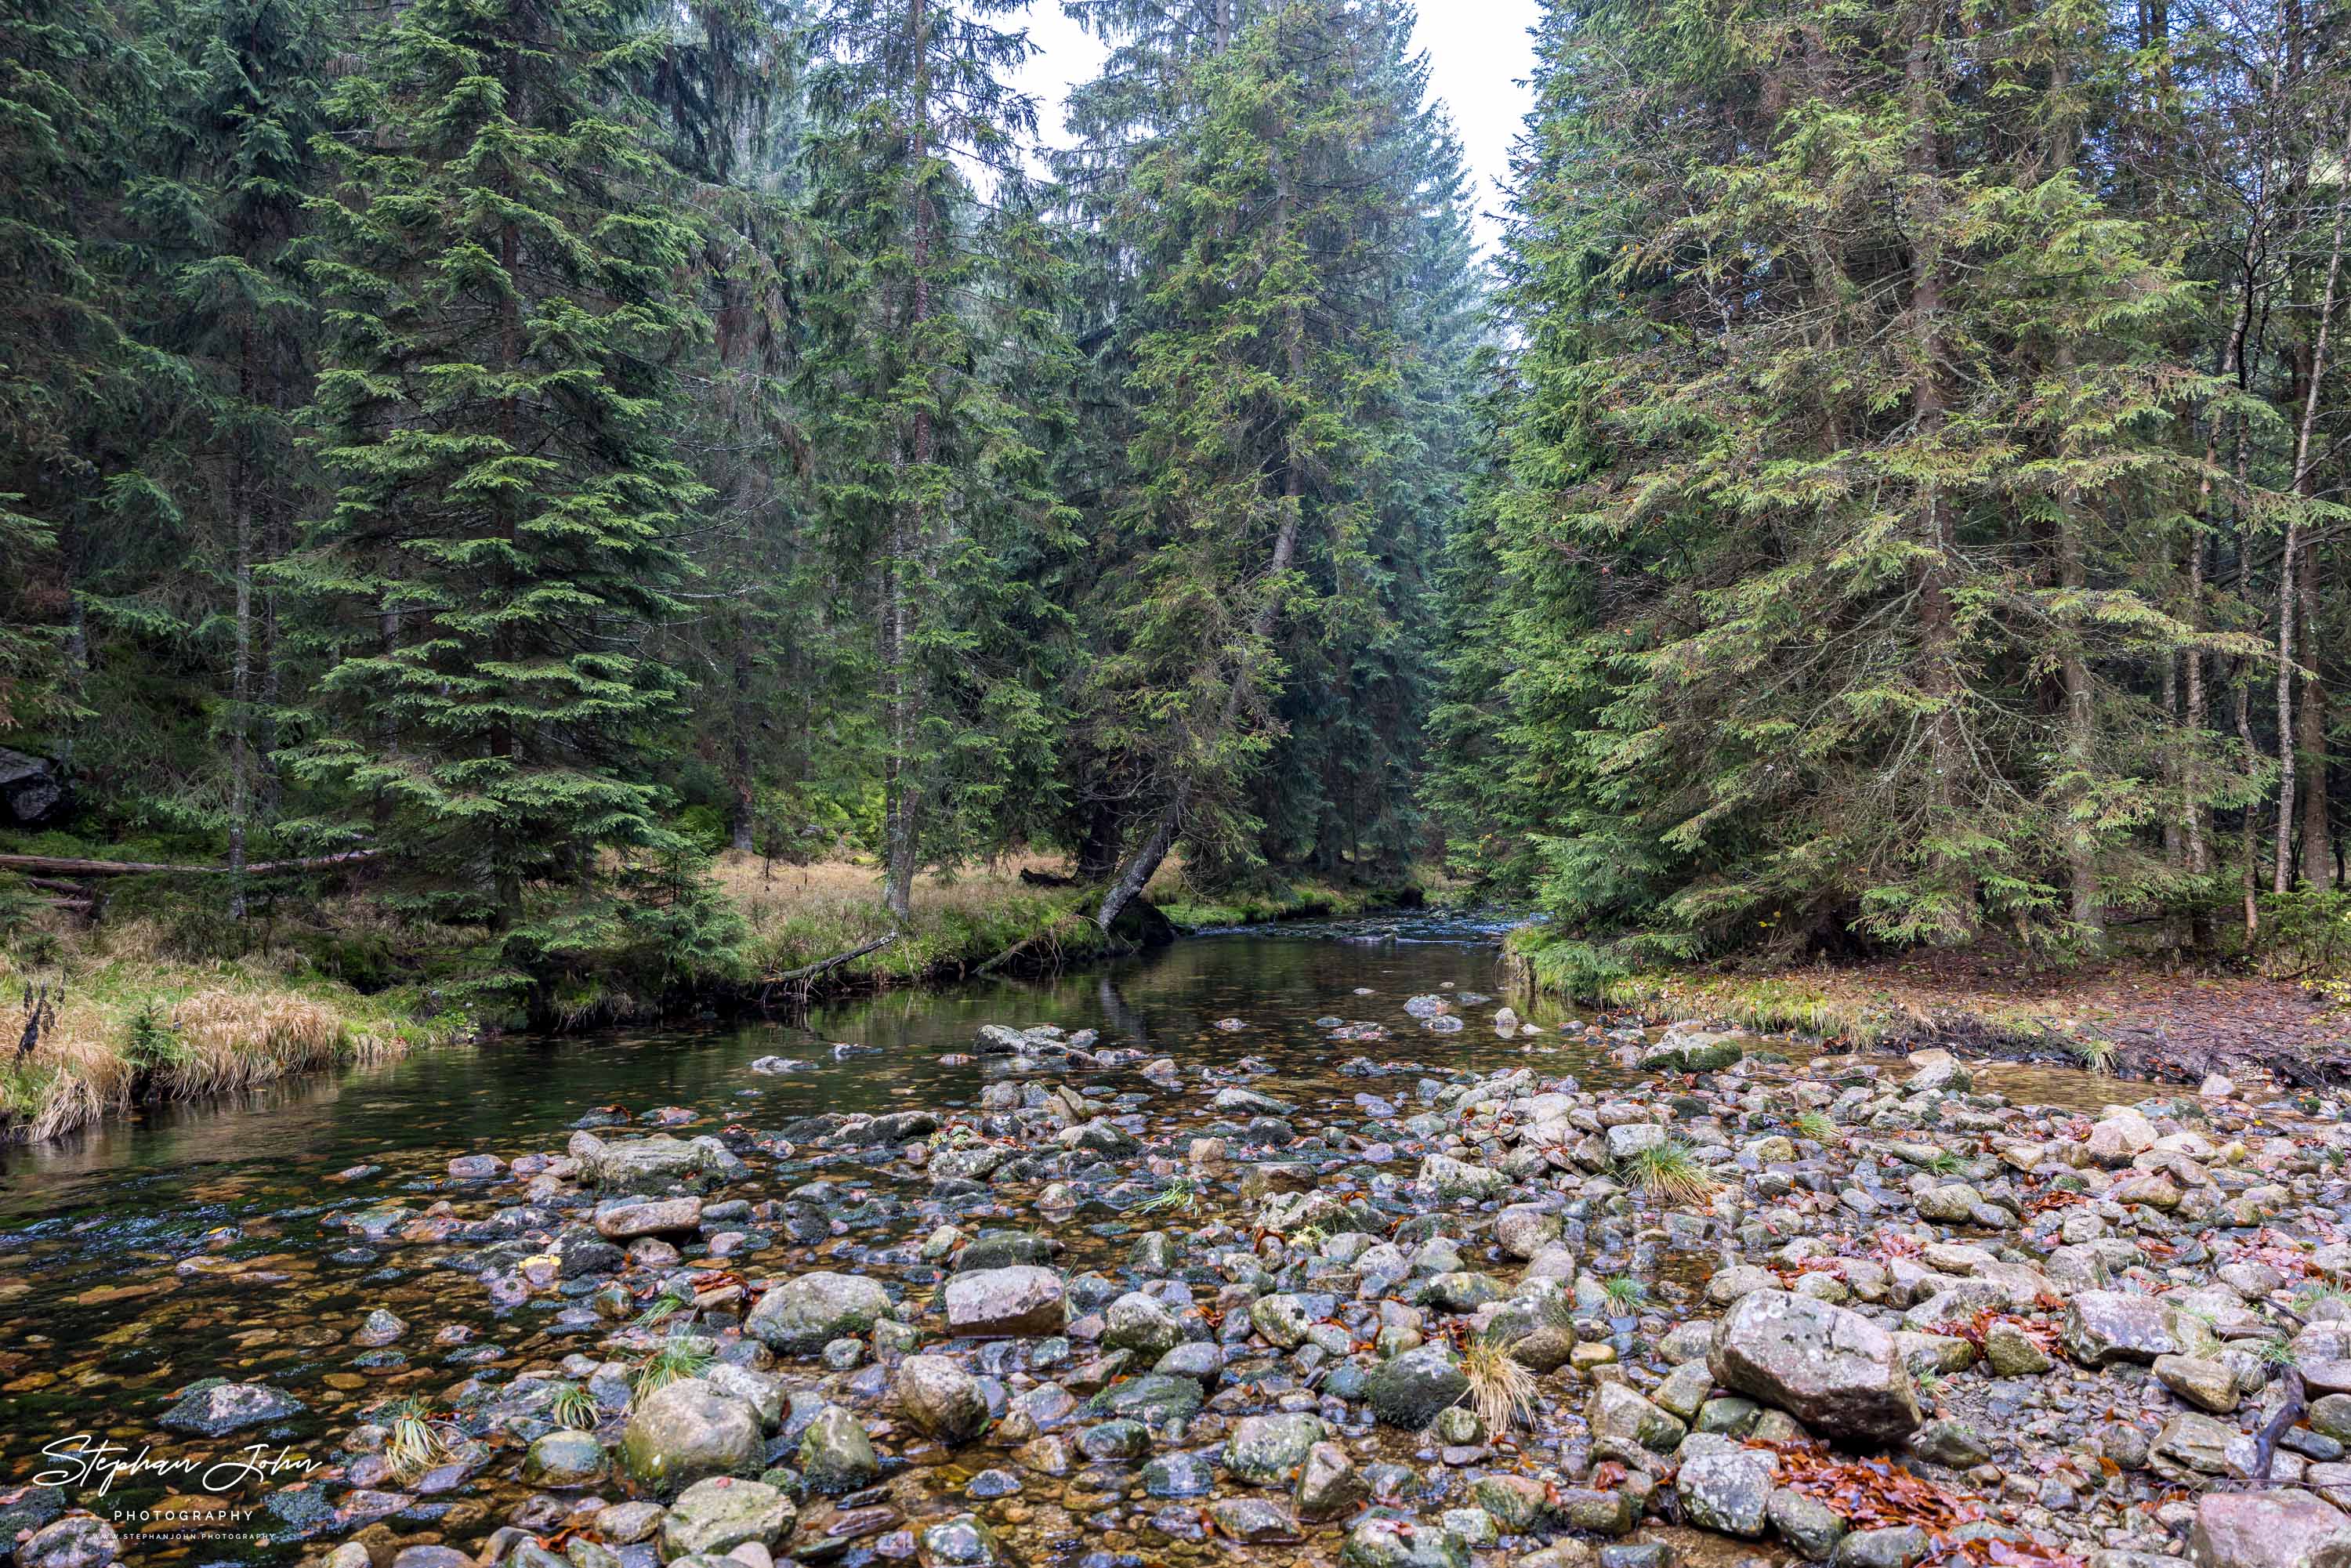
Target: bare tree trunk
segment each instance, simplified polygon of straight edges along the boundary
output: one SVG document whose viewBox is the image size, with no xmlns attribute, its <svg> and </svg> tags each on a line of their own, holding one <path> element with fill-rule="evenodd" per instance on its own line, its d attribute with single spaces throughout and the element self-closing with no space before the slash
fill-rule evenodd
<svg viewBox="0 0 2351 1568">
<path fill-rule="evenodd" d="M 2299 507 L 2290 517 L 2281 563 L 2278 602 L 2277 696 L 2281 779 L 2273 868 L 2273 891 L 2283 894 L 2291 885 L 2293 829 L 2296 800 L 2294 619 L 2299 600 L 2296 569 L 2304 549 L 2303 516 Z M 2327 349 L 2343 256 L 2346 203 L 2338 194 L 2328 259 L 2297 433 L 2293 489 L 2307 497 L 2314 476 L 2311 447 L 2321 389 L 2326 371 Z M 2351 156 L 2351 144 L 2346 144 L 2345 156 Z"/>
<path fill-rule="evenodd" d="M 1906 219 L 1912 247 L 1910 322 L 1915 374 L 1912 405 L 1915 437 L 1921 445 L 1932 445 L 1945 424 L 1947 410 L 1939 372 L 1939 314 L 1944 283 L 1938 172 L 1939 146 L 1929 74 L 1931 37 L 1914 38 L 1906 65 L 1907 97 L 1914 125 L 1908 160 L 1913 192 Z M 1957 549 L 1953 519 L 1937 484 L 1931 478 L 1921 486 L 1914 530 L 1924 559 L 1917 576 L 1921 635 L 1921 687 L 1929 703 L 1929 759 L 1934 777 L 1928 782 L 1938 832 L 1947 831 L 1957 809 L 1956 785 L 1963 766 L 1958 632 L 1949 570 Z M 1971 935 L 1976 925 L 1974 881 L 1966 867 L 1945 867 L 1957 873 L 1950 884 L 1955 904 L 1945 918 L 1943 936 L 1959 941 Z"/>
<path fill-rule="evenodd" d="M 751 731 L 754 721 L 750 695 L 753 659 L 748 625 L 737 625 L 733 653 L 729 752 L 731 796 L 729 832 L 731 849 L 747 854 L 753 850 L 756 810 Z"/>
<path fill-rule="evenodd" d="M 247 914 L 246 863 L 253 794 L 254 579 L 254 509 L 268 480 L 256 472 L 246 434 L 235 437 L 227 455 L 227 505 L 234 525 L 234 639 L 231 676 L 230 787 L 228 848 L 230 917 L 242 921 Z M 242 406 L 252 407 L 256 372 L 256 340 L 249 324 L 239 332 L 238 395 Z"/>
<path fill-rule="evenodd" d="M 58 737 L 55 747 L 61 770 L 71 772 L 78 733 L 84 721 L 78 713 L 91 667 L 86 612 L 78 593 L 81 566 L 78 537 L 69 523 L 60 527 L 57 551 L 65 601 L 65 623 L 61 652 L 62 687 L 69 715 L 58 725 Z"/>
<path fill-rule="evenodd" d="M 228 844 L 231 918 L 245 919 L 247 907 L 246 880 L 248 821 L 252 791 L 250 775 L 250 715 L 253 642 L 253 529 L 246 489 L 240 474 L 231 479 L 229 502 L 235 527 L 234 602 L 234 649 L 231 676 L 230 794 Z M 233 470 L 242 470 L 242 459 L 232 455 Z"/>
<path fill-rule="evenodd" d="M 1081 883 L 1098 883 L 1110 876 L 1118 866 L 1124 825 L 1119 801 L 1106 797 L 1094 801 L 1089 812 L 1085 832 L 1078 851 L 1074 871 L 1075 879 Z"/>
<path fill-rule="evenodd" d="M 2185 737 L 2180 764 L 2181 811 L 2188 872 L 2200 877 L 2209 868 L 2209 815 L 2201 793 L 2201 744 L 2209 718 L 2202 652 L 2191 646 L 2185 653 Z M 2199 528 L 2189 539 L 2189 615 L 2191 630 L 2200 632 L 2207 556 L 2206 539 Z"/>
<path fill-rule="evenodd" d="M 2065 759 L 2067 770 L 2074 776 L 2074 800 L 2067 830 L 2071 919 L 2079 936 L 2092 947 L 2102 946 L 2105 938 L 2095 829 L 2086 813 L 2095 763 L 2094 703 L 2089 671 L 2080 643 L 2078 616 L 2068 629 L 2061 661 L 2066 712 Z M 2058 546 L 2061 582 L 2067 591 L 2077 592 L 2086 588 L 2078 513 L 2071 489 L 2060 509 Z"/>
<path fill-rule="evenodd" d="M 2321 549 L 2315 540 L 2305 542 L 2297 578 L 2299 598 L 2301 671 L 2298 723 L 2299 769 L 2302 779 L 2301 873 L 2304 881 L 2314 887 L 2330 888 L 2336 880 L 2334 862 L 2326 747 L 2326 695 L 2320 667 Z"/>
<path fill-rule="evenodd" d="M 911 775 L 921 701 L 920 680 L 910 654 L 912 600 L 907 578 L 919 560 L 925 529 L 915 507 L 902 496 L 893 509 L 883 608 L 885 659 L 890 670 L 890 756 L 885 768 L 885 907 L 902 925 L 911 915 L 911 889 L 919 842 L 917 780 Z M 909 335 L 918 357 L 931 305 L 928 264 L 934 242 L 924 165 L 928 154 L 928 59 L 925 0 L 909 0 L 908 22 L 914 71 L 907 197 L 912 235 Z M 906 444 L 916 470 L 927 469 L 934 456 L 934 434 L 928 406 L 916 408 Z"/>
<path fill-rule="evenodd" d="M 2241 898 L 2245 942 L 2250 946 L 2259 932 L 2257 849 L 2257 806 L 2249 799 L 2241 820 Z M 2250 772 L 2260 754 L 2250 723 L 2250 684 L 2240 678 L 2233 683 L 2233 718 Z M 2252 603 L 2252 577 L 2249 531 L 2241 514 L 2238 519 L 2238 559 L 2237 594 L 2241 602 Z M 2243 493 L 2247 474 L 2249 443 L 2245 419 L 2241 415 L 2236 423 L 2234 472 L 2238 494 Z"/>
<path fill-rule="evenodd" d="M 2188 867 L 2192 875 L 2201 876 L 2210 870 L 2210 809 L 2203 797 L 2201 779 L 2203 739 L 2209 720 L 2202 652 L 2192 645 L 2186 652 L 2186 734 L 2181 769 L 2182 813 L 2187 836 Z M 2215 417 L 2209 422 L 2196 518 L 2189 538 L 2188 622 L 2192 632 L 2202 632 L 2210 529 L 2211 526 L 2220 421 Z M 2252 317 L 2255 279 L 2247 271 L 2219 374 L 2235 380 L 2241 376 L 2243 349 Z M 2199 901 L 2191 915 L 2196 946 L 2210 945 L 2203 904 Z"/>
</svg>

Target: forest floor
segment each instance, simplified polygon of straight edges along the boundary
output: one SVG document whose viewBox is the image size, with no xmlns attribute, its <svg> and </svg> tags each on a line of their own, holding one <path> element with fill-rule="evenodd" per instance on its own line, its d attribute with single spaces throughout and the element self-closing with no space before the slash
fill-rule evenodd
<svg viewBox="0 0 2351 1568">
<path fill-rule="evenodd" d="M 2064 967 L 2033 965 L 2001 947 L 1920 952 L 1884 960 L 1727 972 L 1687 969 L 1639 974 L 1607 985 L 1604 1002 L 1670 1019 L 1705 1018 L 1765 1031 L 1797 1031 L 1849 1046 L 1904 1049 L 1932 1044 L 1959 1045 L 2007 1057 L 2085 1066 L 2137 1079 L 2193 1082 L 2209 1074 L 2260 1067 L 2287 1084 L 2311 1088 L 2351 1081 L 2351 1011 L 2304 980 L 2240 972 L 2202 972 L 2139 955 Z"/>
</svg>

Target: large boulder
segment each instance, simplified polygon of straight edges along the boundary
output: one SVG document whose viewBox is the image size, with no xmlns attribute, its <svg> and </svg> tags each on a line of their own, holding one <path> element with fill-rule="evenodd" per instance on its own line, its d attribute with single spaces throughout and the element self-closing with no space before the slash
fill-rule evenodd
<svg viewBox="0 0 2351 1568">
<path fill-rule="evenodd" d="M 760 1425 L 751 1406 L 700 1379 L 684 1379 L 663 1385 L 641 1400 L 623 1429 L 621 1450 L 623 1469 L 638 1483 L 658 1492 L 672 1492 L 709 1477 L 755 1475 L 759 1470 L 763 1453 Z"/>
<path fill-rule="evenodd" d="M 809 1489 L 820 1493 L 834 1494 L 849 1492 L 869 1485 L 881 1475 L 880 1458 L 862 1421 L 842 1406 L 828 1405 L 821 1410 L 802 1437 L 798 1457 Z"/>
<path fill-rule="evenodd" d="M 1165 1427 L 1177 1420 L 1187 1420 L 1199 1412 L 1206 1399 L 1201 1383 L 1189 1376 L 1154 1375 L 1123 1378 L 1104 1388 L 1085 1404 L 1085 1412 L 1092 1416 L 1135 1419 L 1152 1427 Z"/>
<path fill-rule="evenodd" d="M 601 1445 L 592 1433 L 559 1427 L 536 1438 L 526 1452 L 522 1470 L 523 1481 L 535 1488 L 559 1490 L 593 1485 L 605 1478 L 606 1454 Z"/>
<path fill-rule="evenodd" d="M 1444 1199 L 1485 1200 L 1500 1196 L 1513 1185 L 1506 1174 L 1485 1166 L 1471 1164 L 1440 1154 L 1429 1154 L 1419 1167 L 1418 1178 Z"/>
<path fill-rule="evenodd" d="M 66 799 L 67 790 L 61 768 L 52 760 L 6 747 L 0 747 L 0 821 L 28 828 L 51 820 Z"/>
<path fill-rule="evenodd" d="M 1382 1422 L 1411 1431 L 1426 1427 L 1440 1411 L 1459 1402 L 1468 1391 L 1468 1379 L 1453 1355 L 1440 1344 L 1427 1344 L 1405 1352 L 1384 1362 L 1365 1377 L 1365 1392 L 1375 1416 Z"/>
<path fill-rule="evenodd" d="M 1339 1555 L 1342 1568 L 1470 1568 L 1471 1557 L 1466 1545 L 1446 1530 L 1387 1518 L 1374 1518 L 1353 1527 Z"/>
<path fill-rule="evenodd" d="M 656 1134 L 639 1139 L 616 1142 L 598 1142 L 592 1155 L 593 1173 L 602 1186 L 625 1188 L 638 1185 L 684 1177 L 701 1172 L 711 1161 L 710 1150 L 698 1143 L 683 1141 L 667 1134 Z"/>
<path fill-rule="evenodd" d="M 1317 1416 L 1302 1413 L 1248 1416 L 1235 1425 L 1226 1450 L 1225 1468 L 1238 1479 L 1256 1485 L 1272 1486 L 1287 1484 L 1297 1475 L 1312 1448 L 1330 1435 L 1330 1427 Z"/>
<path fill-rule="evenodd" d="M 1897 1442 L 1921 1425 L 1923 1417 L 1915 1386 L 1893 1335 L 1859 1313 L 1811 1297 L 1778 1291 L 1761 1291 L 1741 1297 L 1718 1323 L 1708 1354 L 1708 1367 L 1719 1385 L 1786 1411 L 1810 1428 L 1827 1437 L 1877 1443 Z"/>
<path fill-rule="evenodd" d="M 1594 1438 L 1664 1454 L 1673 1451 L 1687 1434 L 1686 1423 L 1623 1383 L 1611 1381 L 1594 1385 L 1586 1416 Z"/>
<path fill-rule="evenodd" d="M 2182 1331 L 2176 1309 L 2151 1296 L 2122 1291 L 2084 1291 L 2072 1299 L 2063 1323 L 2062 1339 L 2067 1353 L 2082 1364 L 2097 1367 L 2121 1363 L 2154 1364 L 2158 1358 L 2192 1354 L 2197 1347 Z"/>
<path fill-rule="evenodd" d="M 698 1481 L 680 1494 L 661 1522 L 663 1557 L 672 1559 L 699 1553 L 722 1555 L 748 1542 L 772 1548 L 794 1527 L 798 1512 L 789 1498 L 775 1486 L 726 1477 L 714 1477 Z"/>
<path fill-rule="evenodd" d="M 1698 1454 L 1681 1463 L 1675 1482 L 1688 1521 L 1700 1528 L 1750 1539 L 1764 1534 L 1768 1505 L 1775 1480 L 1776 1457 L 1767 1451 L 1742 1449 L 1738 1451 Z"/>
<path fill-rule="evenodd" d="M 25 1568 L 104 1568 L 117 1560 L 120 1551 L 120 1540 L 111 1525 L 102 1519 L 84 1513 L 62 1517 L 37 1531 L 16 1548 L 18 1563 Z"/>
<path fill-rule="evenodd" d="M 900 1407 L 912 1425 L 927 1435 L 951 1444 L 961 1444 L 977 1436 L 988 1421 L 988 1405 L 977 1379 L 953 1360 L 941 1355 L 922 1354 L 906 1357 L 899 1365 L 892 1385 Z"/>
<path fill-rule="evenodd" d="M 1368 1495 L 1369 1486 L 1346 1449 L 1336 1442 L 1323 1441 L 1312 1445 L 1302 1462 L 1293 1497 L 1298 1515 L 1308 1520 L 1323 1520 L 1349 1511 Z"/>
<path fill-rule="evenodd" d="M 1165 1303 L 1145 1293 L 1135 1291 L 1120 1296 L 1104 1312 L 1102 1343 L 1106 1348 L 1132 1350 L 1140 1360 L 1155 1361 L 1186 1338 L 1183 1325 Z"/>
<path fill-rule="evenodd" d="M 624 1198 L 599 1207 L 593 1221 L 599 1233 L 608 1240 L 623 1241 L 642 1237 L 689 1232 L 697 1228 L 703 1214 L 699 1197 L 685 1197 L 661 1199 Z"/>
<path fill-rule="evenodd" d="M 775 1349 L 789 1352 L 806 1352 L 819 1349 L 829 1341 L 866 1333 L 889 1312 L 889 1299 L 880 1284 L 861 1277 L 821 1271 L 800 1275 L 768 1290 L 744 1323 L 745 1333 Z"/>
<path fill-rule="evenodd" d="M 998 1568 L 1009 1559 L 1000 1542 L 987 1523 L 972 1513 L 962 1513 L 925 1528 L 917 1538 L 917 1553 L 921 1568 Z"/>
<path fill-rule="evenodd" d="M 263 1384 L 218 1383 L 189 1390 L 157 1419 L 158 1424 L 169 1431 L 207 1437 L 217 1437 L 243 1428 L 281 1420 L 303 1411 L 306 1406 L 284 1391 Z"/>
<path fill-rule="evenodd" d="M 1060 1333 L 1066 1323 L 1063 1282 L 1056 1271 L 1038 1266 L 1023 1265 L 957 1274 L 948 1281 L 944 1295 L 949 1330 L 956 1335 L 984 1337 L 1049 1335 Z"/>
<path fill-rule="evenodd" d="M 2270 1491 L 2211 1491 L 2200 1498 L 2189 1542 L 2189 1559 L 2203 1568 L 2351 1568 L 2351 1518 L 2316 1496 L 2298 1489 Z"/>
</svg>

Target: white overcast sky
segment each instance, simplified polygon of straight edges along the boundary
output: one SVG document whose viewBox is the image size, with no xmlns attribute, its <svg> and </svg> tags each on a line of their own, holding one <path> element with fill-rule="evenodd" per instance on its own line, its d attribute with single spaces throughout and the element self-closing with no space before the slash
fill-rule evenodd
<svg viewBox="0 0 2351 1568">
<path fill-rule="evenodd" d="M 1531 27 L 1536 20 L 1536 0 L 1422 0 L 1415 39 L 1431 63 L 1430 92 L 1445 103 L 1460 139 L 1477 197 L 1479 235 L 1490 246 L 1498 228 L 1488 215 L 1499 210 L 1510 148 L 1530 101 L 1526 81 L 1532 69 Z M 1062 13 L 1058 0 L 1033 0 L 1025 18 L 1031 40 L 1040 47 L 1019 78 L 1019 85 L 1040 100 L 1040 132 L 1049 142 L 1060 141 L 1061 100 L 1071 84 L 1091 78 L 1101 64 L 1102 47 Z"/>
</svg>

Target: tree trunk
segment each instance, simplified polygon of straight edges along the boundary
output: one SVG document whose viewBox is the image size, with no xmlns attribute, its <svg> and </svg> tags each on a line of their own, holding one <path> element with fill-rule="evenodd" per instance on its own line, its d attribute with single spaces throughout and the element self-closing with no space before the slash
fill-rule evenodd
<svg viewBox="0 0 2351 1568">
<path fill-rule="evenodd" d="M 1946 401 L 1939 373 L 1941 292 L 1944 287 L 1938 137 L 1929 77 L 1931 36 L 1914 39 L 1906 64 L 1906 82 L 1913 128 L 1908 161 L 1912 187 L 1907 225 L 1912 248 L 1910 319 L 1915 378 L 1912 402 L 1915 438 L 1921 447 L 1932 448 L 1946 422 Z M 1917 575 L 1921 635 L 1921 688 L 1928 703 L 1930 779 L 1928 785 L 1937 835 L 1949 832 L 1957 810 L 1956 785 L 1963 765 L 1958 631 L 1949 575 L 1957 549 L 1953 518 L 1935 480 L 1929 477 L 1920 487 L 1913 529 L 1924 559 Z M 1940 934 L 1949 940 L 1965 940 L 1976 925 L 1974 881 L 1966 865 L 1941 865 L 1948 877 L 1942 894 L 1952 901 Z"/>
<path fill-rule="evenodd" d="M 2298 507 L 2290 517 L 2282 559 L 2278 604 L 2277 696 L 2281 777 L 2273 890 L 2282 894 L 2291 886 L 2291 849 L 2296 799 L 2296 730 L 2294 700 L 2295 678 L 2294 618 L 2302 596 L 2296 582 L 2304 549 L 2303 513 Z M 2314 494 L 2314 465 L 2311 448 L 2321 390 L 2326 372 L 2328 345 L 2343 258 L 2347 202 L 2337 196 L 2325 280 L 2319 306 L 2296 440 L 2293 489 L 2304 498 Z M 2315 665 L 2315 640 L 2305 627 L 2313 669 Z M 2343 156 L 2351 159 L 2351 141 L 2346 141 Z M 2323 840 L 2315 854 L 2325 854 Z"/>
<path fill-rule="evenodd" d="M 519 235 L 517 225 L 510 222 L 501 227 L 500 263 L 507 286 L 500 303 L 500 364 L 511 379 L 518 370 L 522 350 L 519 289 Z M 512 926 L 522 914 L 523 881 L 515 853 L 504 841 L 512 837 L 510 825 L 501 822 L 493 828 L 494 852 L 497 858 L 493 870 L 493 894 L 502 926 Z M 502 439 L 508 453 L 520 456 L 519 402 L 509 379 L 501 413 Z M 503 717 L 493 725 L 489 738 L 490 755 L 510 763 L 517 758 L 518 738 L 514 725 Z M 509 547 L 519 545 L 519 523 L 510 504 L 501 503 Z M 492 641 L 499 660 L 510 662 L 515 654 L 510 636 L 502 627 Z M 526 112 L 517 88 L 510 86 L 509 100 L 517 120 Z M 519 592 L 510 565 L 505 569 L 509 599 Z"/>
<path fill-rule="evenodd" d="M 253 638 L 253 595 L 252 523 L 241 458 L 233 455 L 229 502 L 235 528 L 234 600 L 234 648 L 231 675 L 230 799 L 228 841 L 231 918 L 241 920 L 246 916 L 246 869 L 251 791 L 249 736 Z"/>
<path fill-rule="evenodd" d="M 903 476 L 893 517 L 883 603 L 885 659 L 889 671 L 890 756 L 885 765 L 885 907 L 901 925 L 908 922 L 920 831 L 913 753 L 919 720 L 920 682 L 910 654 L 912 601 L 907 580 L 920 558 L 924 528 L 916 507 L 904 494 Z M 907 196 L 912 236 L 909 338 L 919 364 L 931 301 L 928 267 L 933 242 L 924 167 L 928 152 L 928 61 L 925 0 L 910 0 L 908 22 L 914 71 Z M 933 457 L 934 433 L 927 404 L 916 408 L 904 442 L 919 484 Z"/>
<path fill-rule="evenodd" d="M 729 828 L 730 848 L 747 854 L 754 849 L 756 805 L 751 740 L 753 719 L 751 695 L 753 658 L 749 629 L 745 623 L 737 627 L 732 669 L 729 758 L 731 794 Z"/>
<path fill-rule="evenodd" d="M 2181 814 L 2186 837 L 2187 868 L 2191 878 L 2201 879 L 2209 873 L 2210 813 L 2201 790 L 2202 745 L 2208 719 L 2201 651 L 2192 646 L 2185 653 L 2185 729 L 2180 759 Z M 2201 522 L 2202 507 L 2198 524 L 2192 525 L 2189 542 L 2189 568 L 2188 618 L 2192 631 L 2200 631 L 2208 547 Z M 2189 904 L 2189 946 L 2199 953 L 2209 951 L 2214 943 L 2210 909 L 2200 880 Z M 2208 436 L 2206 493 L 2209 499 L 2210 465 L 2217 455 Z"/>
<path fill-rule="evenodd" d="M 2301 874 L 2313 887 L 2328 888 L 2335 883 L 2326 751 L 2326 696 L 2320 668 L 2321 549 L 2315 541 L 2305 542 L 2298 574 L 2301 660 L 2298 726 L 2299 771 L 2302 779 Z"/>
<path fill-rule="evenodd" d="M 1087 885 L 1102 882 L 1113 873 L 1119 864 L 1123 822 L 1118 801 L 1107 797 L 1095 800 L 1090 810 L 1084 836 L 1078 849 L 1074 874 L 1078 882 Z"/>
<path fill-rule="evenodd" d="M 2075 614 L 2067 625 L 2062 662 L 2065 710 L 2065 767 L 2074 777 L 2074 797 L 2066 829 L 2071 918 L 2078 935 L 2091 947 L 2102 946 L 2105 938 L 2095 829 L 2087 815 L 2095 762 L 2094 704 L 2089 670 L 2081 646 L 2079 619 Z M 2062 587 L 2077 593 L 2086 587 L 2076 500 L 2070 489 L 2060 510 L 2058 547 Z"/>
</svg>

